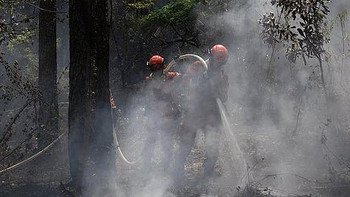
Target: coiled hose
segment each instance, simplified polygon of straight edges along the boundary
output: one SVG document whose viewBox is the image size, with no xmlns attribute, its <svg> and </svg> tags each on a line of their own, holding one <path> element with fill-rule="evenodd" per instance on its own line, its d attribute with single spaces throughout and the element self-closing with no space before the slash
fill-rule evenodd
<svg viewBox="0 0 350 197">
<path fill-rule="evenodd" d="M 163 72 L 164 73 L 165 73 L 169 72 L 171 68 L 173 68 L 176 64 L 178 60 L 181 60 L 185 59 L 192 58 L 196 59 L 201 62 L 201 64 L 204 68 L 205 69 L 204 73 L 205 75 L 208 69 L 208 66 L 204 59 L 199 56 L 200 55 L 190 54 L 185 54 L 180 56 L 179 56 L 171 61 L 166 67 Z M 118 150 L 119 154 L 124 162 L 131 165 L 138 163 L 141 159 L 141 157 L 139 158 L 134 161 L 129 160 L 121 149 L 119 141 L 117 136 L 115 126 L 113 122 L 113 127 L 114 133 L 113 131 L 114 145 L 117 150 Z M 113 113 L 112 116 L 113 118 Z M 148 147 L 143 147 L 146 148 Z"/>
</svg>

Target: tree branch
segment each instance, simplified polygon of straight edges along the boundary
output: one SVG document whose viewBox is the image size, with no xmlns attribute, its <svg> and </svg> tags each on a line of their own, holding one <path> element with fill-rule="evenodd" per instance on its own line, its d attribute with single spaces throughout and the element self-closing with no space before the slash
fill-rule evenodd
<svg viewBox="0 0 350 197">
<path fill-rule="evenodd" d="M 13 125 L 19 117 L 20 115 L 28 105 L 37 99 L 38 98 L 34 98 L 28 101 L 28 102 L 24 104 L 13 118 L 13 119 L 9 124 L 4 133 L 1 139 L 0 140 L 0 145 L 6 138 L 6 137 Z"/>
<path fill-rule="evenodd" d="M 24 3 L 29 5 L 42 11 L 44 11 L 54 13 L 69 13 L 66 11 L 62 11 L 50 10 L 42 8 L 33 4 L 28 2 L 24 2 Z"/>
</svg>

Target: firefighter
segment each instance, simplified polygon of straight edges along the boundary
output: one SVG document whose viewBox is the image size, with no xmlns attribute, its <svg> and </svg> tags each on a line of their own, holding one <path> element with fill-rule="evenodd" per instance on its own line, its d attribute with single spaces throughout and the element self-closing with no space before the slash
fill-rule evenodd
<svg viewBox="0 0 350 197">
<path fill-rule="evenodd" d="M 204 173 L 206 177 L 211 177 L 216 176 L 219 174 L 213 171 L 219 154 L 219 134 L 220 126 L 222 125 L 220 112 L 216 102 L 216 98 L 221 99 L 224 103 L 227 99 L 228 83 L 228 76 L 223 72 L 223 67 L 226 63 L 228 58 L 228 51 L 224 45 L 214 45 L 210 50 L 210 57 L 206 61 L 208 66 L 207 77 L 203 76 L 204 68 L 198 61 L 189 66 L 183 76 L 183 81 L 190 90 L 188 91 L 186 105 L 183 119 L 182 119 L 179 131 L 179 142 L 180 150 L 175 160 L 177 162 L 176 166 L 178 170 L 175 172 L 180 176 L 177 176 L 177 181 L 181 182 L 184 178 L 184 167 L 187 156 L 190 154 L 192 147 L 195 141 L 197 131 L 202 130 L 205 135 L 205 147 L 207 155 L 207 158 L 204 163 Z"/>
<path fill-rule="evenodd" d="M 160 137 L 163 155 L 165 156 L 162 160 L 161 166 L 164 170 L 168 170 L 170 162 L 170 158 L 173 146 L 173 136 L 175 132 L 177 124 L 175 122 L 179 114 L 178 106 L 176 103 L 174 88 L 175 82 L 180 73 L 170 71 L 164 74 L 165 63 L 164 58 L 159 55 L 153 55 L 147 63 L 148 67 L 151 72 L 145 79 L 146 84 L 145 87 L 146 105 L 145 109 L 146 121 L 146 127 L 149 131 L 146 141 L 146 146 L 143 153 L 143 159 L 146 171 L 151 169 L 151 162 L 153 155 L 155 144 L 158 137 Z"/>
</svg>

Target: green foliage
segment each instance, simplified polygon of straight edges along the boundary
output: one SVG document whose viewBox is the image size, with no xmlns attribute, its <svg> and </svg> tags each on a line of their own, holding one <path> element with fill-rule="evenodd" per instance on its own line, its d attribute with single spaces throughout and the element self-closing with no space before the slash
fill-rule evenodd
<svg viewBox="0 0 350 197">
<path fill-rule="evenodd" d="M 185 26 L 194 24 L 196 19 L 196 16 L 193 10 L 195 6 L 198 1 L 194 0 L 182 0 L 178 1 L 173 1 L 163 7 L 152 12 L 146 16 L 141 18 L 140 20 L 140 24 L 144 27 L 153 28 L 157 27 L 176 26 Z"/>
<path fill-rule="evenodd" d="M 27 2 L 31 1 L 23 1 L 25 2 L 19 1 L 14 0 L 12 1 L 0 1 L 0 45 L 4 44 L 6 45 L 12 40 L 21 41 L 25 42 L 26 41 L 31 40 L 32 32 L 36 25 L 34 20 L 36 16 L 29 16 L 26 11 L 27 7 L 23 6 Z"/>
<path fill-rule="evenodd" d="M 36 13 L 34 12 L 28 12 L 32 8 L 25 3 L 33 1 L 28 0 L 22 1 L 15 0 L 7 1 L 0 0 L 0 72 L 1 76 L 0 81 L 0 127 L 3 128 L 0 137 L 0 165 L 6 164 L 7 165 L 24 156 L 24 154 L 30 152 L 30 149 L 35 148 L 34 142 L 37 129 L 36 120 L 37 114 L 36 98 L 40 97 L 36 84 L 38 59 L 37 55 L 32 49 L 32 44 L 36 29 Z M 12 139 L 16 139 L 16 143 L 8 144 Z M 33 17 L 27 14 L 33 13 Z"/>
<path fill-rule="evenodd" d="M 154 1 L 152 0 L 147 0 L 143 1 L 139 1 L 134 3 L 128 3 L 124 2 L 124 4 L 125 4 L 127 8 L 132 9 L 149 9 L 153 7 L 154 5 Z"/>
<path fill-rule="evenodd" d="M 152 53 L 160 53 L 165 56 L 171 53 L 182 53 L 182 50 L 174 51 L 173 48 L 189 50 L 199 50 L 199 46 L 205 46 L 201 48 L 206 48 L 212 45 L 215 40 L 220 39 L 219 27 L 210 25 L 206 25 L 201 21 L 206 21 L 211 17 L 222 13 L 228 10 L 230 5 L 242 0 L 172 0 L 168 1 L 148 0 L 137 1 L 137 3 L 128 4 L 124 2 L 123 7 L 120 9 L 115 9 L 117 21 L 113 31 L 113 35 L 112 39 L 115 43 L 116 49 L 116 56 L 114 61 L 119 61 L 117 70 L 120 72 L 122 84 L 126 84 L 125 81 L 129 80 L 126 73 L 131 69 L 137 72 L 145 69 L 144 63 Z M 119 13 L 121 9 L 124 13 Z M 135 83 L 134 80 L 129 83 Z"/>
<path fill-rule="evenodd" d="M 307 0 L 272 0 L 271 4 L 279 9 L 280 13 L 279 14 L 271 13 L 263 16 L 259 21 L 263 28 L 262 36 L 265 42 L 271 45 L 281 41 L 284 41 L 289 44 L 286 55 L 290 61 L 295 62 L 297 57 L 300 55 L 305 55 L 309 57 L 315 57 L 319 58 L 324 51 L 323 46 L 325 43 L 329 41 L 325 31 L 326 24 L 325 20 L 329 11 L 327 4 L 329 0 L 315 0 L 311 1 Z"/>
</svg>

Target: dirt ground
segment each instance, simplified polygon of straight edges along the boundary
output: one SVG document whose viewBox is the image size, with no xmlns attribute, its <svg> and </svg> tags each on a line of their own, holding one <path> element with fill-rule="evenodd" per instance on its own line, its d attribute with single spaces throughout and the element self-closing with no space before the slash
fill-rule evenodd
<svg viewBox="0 0 350 197">
<path fill-rule="evenodd" d="M 227 197 L 231 196 L 244 197 L 271 197 L 275 196 L 302 197 L 309 197 L 313 196 L 309 194 L 299 195 L 294 195 L 283 193 L 267 187 L 254 187 L 246 186 L 233 181 L 238 178 L 234 172 L 235 170 L 234 161 L 230 160 L 231 153 L 227 149 L 224 138 L 220 147 L 220 156 L 215 169 L 220 175 L 220 178 L 215 180 L 211 179 L 205 184 L 194 186 L 188 185 L 180 189 L 172 187 L 170 183 L 166 185 L 168 179 L 162 175 L 151 177 L 143 172 L 141 165 L 127 165 L 119 158 L 117 161 L 117 171 L 118 175 L 117 182 L 120 188 L 124 192 L 124 196 L 147 196 L 191 197 L 220 196 Z M 32 197 L 49 197 L 53 196 L 64 197 L 71 197 L 72 195 L 66 185 L 70 180 L 66 143 L 66 139 L 56 145 L 52 151 L 25 165 L 6 174 L 0 176 L 0 197 L 21 197 L 25 196 Z M 204 144 L 203 134 L 198 134 L 195 145 L 185 165 L 186 169 L 186 176 L 189 181 L 203 178 L 203 163 L 206 158 L 203 149 Z M 327 185 L 319 188 L 321 196 L 328 196 L 347 197 L 350 193 L 350 187 L 347 185 Z M 152 162 L 155 169 L 159 164 L 162 155 L 159 143 L 155 151 L 156 155 Z M 156 195 L 160 193 L 153 193 L 155 188 L 161 188 L 162 195 Z M 176 149 L 176 143 L 174 148 Z"/>
<path fill-rule="evenodd" d="M 66 138 L 63 141 L 55 145 L 52 150 L 42 155 L 36 159 L 0 176 L 1 185 L 0 183 L 0 196 L 19 197 L 28 196 L 32 197 L 43 196 L 47 197 L 56 196 L 64 196 L 59 186 L 61 182 L 65 183 L 69 182 L 69 167 L 68 163 L 67 150 L 65 146 L 66 142 Z"/>
<path fill-rule="evenodd" d="M 30 196 L 43 196 L 48 197 L 55 196 L 66 197 L 71 196 L 66 185 L 70 179 L 66 145 L 66 138 L 62 142 L 54 146 L 53 150 L 41 156 L 35 160 L 9 172 L 0 176 L 1 185 L 0 186 L 0 197 L 5 196 L 15 197 Z M 142 169 L 141 165 L 132 166 L 125 164 L 121 159 L 117 159 L 117 171 L 119 175 L 117 182 L 123 190 L 136 191 L 136 188 L 147 188 L 147 183 L 149 179 L 148 175 L 141 173 Z M 186 175 L 188 180 L 194 180 L 203 176 L 203 171 L 202 167 L 205 157 L 203 150 L 203 136 L 200 134 L 190 156 L 188 157 L 186 165 Z M 172 196 L 200 196 L 203 192 L 203 188 L 199 187 L 185 187 L 180 190 L 170 186 L 163 192 L 172 194 Z M 228 183 L 225 189 L 224 193 L 227 193 L 223 196 L 229 196 L 230 191 L 236 190 L 235 186 L 230 184 L 230 177 L 228 173 L 222 175 L 221 183 L 226 181 Z M 153 161 L 153 165 L 157 168 L 161 153 L 160 146 L 157 146 L 156 157 Z M 224 160 L 220 159 L 217 163 L 217 171 L 221 174 L 224 167 Z M 222 191 L 223 187 L 217 187 L 219 183 L 217 184 L 212 184 L 210 188 L 205 188 L 211 190 Z M 135 196 L 132 192 L 128 194 Z"/>
</svg>

